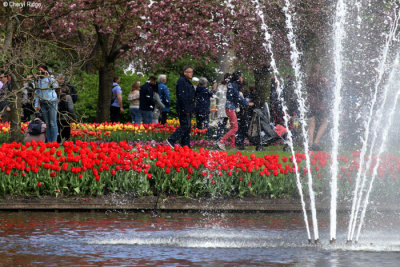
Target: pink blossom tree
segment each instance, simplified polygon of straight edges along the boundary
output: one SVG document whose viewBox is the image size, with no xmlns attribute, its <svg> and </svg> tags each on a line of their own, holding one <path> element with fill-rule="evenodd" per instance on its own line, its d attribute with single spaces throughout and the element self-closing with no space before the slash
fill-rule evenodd
<svg viewBox="0 0 400 267">
<path fill-rule="evenodd" d="M 91 64 L 99 74 L 99 88 L 97 114 L 97 121 L 106 121 L 109 117 L 109 104 L 111 97 L 111 89 L 114 67 L 118 60 L 131 60 L 139 58 L 150 66 L 155 63 L 159 63 L 167 59 L 174 60 L 188 54 L 198 58 L 202 57 L 209 58 L 216 57 L 220 48 L 219 43 L 226 30 L 225 25 L 230 23 L 230 18 L 226 16 L 224 12 L 225 6 L 224 2 L 216 0 L 205 1 L 197 0 L 159 0 L 153 1 L 141 0 L 137 1 L 97 0 L 89 1 L 58 1 L 50 12 L 50 27 L 44 32 L 50 36 L 54 33 L 59 37 L 69 46 L 79 51 L 86 51 L 81 55 L 87 55 Z M 69 14 L 65 14 L 65 10 L 70 10 Z"/>
</svg>

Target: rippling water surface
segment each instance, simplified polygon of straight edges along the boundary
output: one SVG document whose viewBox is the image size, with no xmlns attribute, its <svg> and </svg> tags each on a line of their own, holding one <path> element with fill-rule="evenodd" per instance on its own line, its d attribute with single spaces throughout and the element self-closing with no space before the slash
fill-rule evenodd
<svg viewBox="0 0 400 267">
<path fill-rule="evenodd" d="M 68 265 L 91 266 L 97 265 L 174 266 L 329 266 L 400 266 L 400 232 L 385 220 L 385 227 L 376 222 L 373 230 L 369 230 L 359 244 L 351 246 L 345 244 L 345 222 L 339 222 L 343 232 L 338 234 L 338 243 L 333 246 L 328 244 L 329 236 L 328 219 L 320 219 L 321 237 L 322 243 L 317 246 L 308 244 L 301 213 L 220 214 L 178 213 L 164 213 L 160 214 L 107 212 L 108 213 L 62 212 L 0 212 L 0 265 L 21 265 L 64 266 Z"/>
</svg>

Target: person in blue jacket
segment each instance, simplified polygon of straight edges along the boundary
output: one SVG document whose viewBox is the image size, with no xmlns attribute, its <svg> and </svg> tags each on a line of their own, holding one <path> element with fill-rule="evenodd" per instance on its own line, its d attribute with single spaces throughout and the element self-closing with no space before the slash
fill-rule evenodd
<svg viewBox="0 0 400 267">
<path fill-rule="evenodd" d="M 167 86 L 166 85 L 167 80 L 167 76 L 163 74 L 160 74 L 158 78 L 158 90 L 159 96 L 161 100 L 165 107 L 161 110 L 161 115 L 160 124 L 165 124 L 170 110 L 170 103 L 169 90 Z"/>
<path fill-rule="evenodd" d="M 177 109 L 180 125 L 176 131 L 166 140 L 167 144 L 174 148 L 176 142 L 180 139 L 181 145 L 190 147 L 191 116 L 194 111 L 195 103 L 195 90 L 190 80 L 193 76 L 194 69 L 190 66 L 184 66 L 183 73 L 179 79 L 178 79 L 176 87 Z"/>
<path fill-rule="evenodd" d="M 231 129 L 216 143 L 217 147 L 221 150 L 225 150 L 225 142 L 230 140 L 230 145 L 231 149 L 235 149 L 235 135 L 238 130 L 238 124 L 236 112 L 237 107 L 241 104 L 245 106 L 253 106 L 254 104 L 253 102 L 249 102 L 249 100 L 244 98 L 240 96 L 239 92 L 239 88 L 244 79 L 242 73 L 239 71 L 235 71 L 232 75 L 232 77 L 227 87 L 227 99 L 225 108 L 231 127 Z"/>
<path fill-rule="evenodd" d="M 37 89 L 35 90 L 34 105 L 35 110 L 37 111 L 41 110 L 41 113 L 46 124 L 46 142 L 52 142 L 57 141 L 58 130 L 57 121 L 57 111 L 58 99 L 57 95 L 56 90 L 59 86 L 56 80 L 50 76 L 49 71 L 46 65 L 43 64 L 39 66 L 38 70 Z"/>
<path fill-rule="evenodd" d="M 207 87 L 208 82 L 206 78 L 202 76 L 199 80 L 199 84 L 196 89 L 196 104 L 195 108 L 196 120 L 196 127 L 199 129 L 207 129 L 207 136 L 210 137 L 209 127 L 210 105 L 210 98 L 216 93 L 215 89 L 210 91 Z"/>
</svg>

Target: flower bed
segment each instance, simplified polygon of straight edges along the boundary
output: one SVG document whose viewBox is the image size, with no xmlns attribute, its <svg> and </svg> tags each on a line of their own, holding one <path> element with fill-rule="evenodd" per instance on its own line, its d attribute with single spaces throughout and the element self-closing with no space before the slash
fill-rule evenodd
<svg viewBox="0 0 400 267">
<path fill-rule="evenodd" d="M 169 146 L 130 145 L 127 141 L 103 143 L 78 141 L 74 142 L 65 142 L 62 147 L 57 143 L 47 143 L 39 142 L 2 144 L 0 148 L 0 195 L 80 195 L 84 196 L 114 193 L 132 193 L 137 196 L 159 194 L 192 197 L 208 196 L 225 197 L 239 197 L 252 196 L 273 198 L 294 197 L 298 195 L 295 180 L 292 158 L 276 154 L 257 157 L 253 154 L 247 156 L 238 151 L 234 154 L 218 151 L 211 151 L 201 148 L 198 152 L 187 148 L 176 147 L 173 151 Z M 311 153 L 312 172 L 314 179 L 314 187 L 318 195 L 323 195 L 328 191 L 330 154 L 322 153 Z M 341 165 L 339 180 L 341 191 L 345 194 L 351 193 L 354 178 L 357 172 L 359 161 L 359 154 L 355 153 L 350 157 L 339 157 Z M 398 184 L 397 179 L 400 169 L 399 159 L 386 154 L 379 168 L 379 177 L 393 177 L 383 182 L 396 192 Z M 304 183 L 308 170 L 304 166 L 305 154 L 297 153 L 296 158 Z"/>
<path fill-rule="evenodd" d="M 71 123 L 71 137 L 72 141 L 95 141 L 97 140 L 111 142 L 117 142 L 125 140 L 136 141 L 140 141 L 144 142 L 149 141 L 162 142 L 174 132 L 180 124 L 177 120 L 168 120 L 166 125 L 152 123 L 147 125 L 128 123 L 122 124 L 124 123 Z M 10 127 L 8 122 L 4 123 L 0 123 L 0 142 L 6 142 Z M 203 140 L 205 137 L 206 130 L 200 130 L 192 127 L 191 132 L 192 139 L 196 141 Z M 25 132 L 28 126 L 28 122 L 21 124 L 21 135 Z M 195 123 L 192 120 L 192 125 Z"/>
</svg>

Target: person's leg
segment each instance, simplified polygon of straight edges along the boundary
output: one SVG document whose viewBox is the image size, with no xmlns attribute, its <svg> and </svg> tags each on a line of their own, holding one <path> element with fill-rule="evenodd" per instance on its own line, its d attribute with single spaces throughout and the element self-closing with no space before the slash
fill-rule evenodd
<svg viewBox="0 0 400 267">
<path fill-rule="evenodd" d="M 57 141 L 58 130 L 57 121 L 57 110 L 55 104 L 50 104 L 49 107 L 49 113 L 48 111 L 49 117 L 49 121 L 50 125 L 48 127 L 50 126 L 50 140 L 47 142 L 52 142 Z"/>
<path fill-rule="evenodd" d="M 238 123 L 238 130 L 236 136 L 236 145 L 240 146 L 242 147 L 244 143 L 244 129 L 245 125 L 244 127 L 243 123 L 241 119 Z"/>
<path fill-rule="evenodd" d="M 210 124 L 210 115 L 208 114 L 206 114 L 204 120 L 204 129 L 207 129 L 206 135 L 208 139 L 211 139 L 212 137 L 209 124 Z"/>
<path fill-rule="evenodd" d="M 224 118 L 220 118 L 218 122 L 217 136 L 216 139 L 217 141 L 221 139 L 224 133 L 224 132 L 228 119 L 227 117 L 222 117 Z"/>
<path fill-rule="evenodd" d="M 148 124 L 152 123 L 153 117 L 153 112 L 151 111 L 144 111 L 142 112 L 143 118 L 143 124 Z"/>
<path fill-rule="evenodd" d="M 197 114 L 195 114 L 196 122 L 196 128 L 199 129 L 204 129 L 202 128 L 203 126 L 203 118 L 202 114 L 195 113 Z"/>
<path fill-rule="evenodd" d="M 62 142 L 63 133 L 62 132 L 64 128 L 62 124 L 63 124 L 61 120 L 60 121 L 60 117 L 58 114 L 57 118 L 58 134 L 57 138 L 57 142 L 60 143 Z"/>
<path fill-rule="evenodd" d="M 161 115 L 161 121 L 160 122 L 161 124 L 165 124 L 167 120 L 168 112 L 162 112 Z"/>
<path fill-rule="evenodd" d="M 115 122 L 115 118 L 113 106 L 110 106 L 110 122 Z"/>
<path fill-rule="evenodd" d="M 49 113 L 49 105 L 48 105 L 45 103 L 41 103 L 41 113 L 43 120 L 46 125 L 46 141 L 49 142 L 51 133 L 50 134 L 51 129 L 50 131 Z"/>
<path fill-rule="evenodd" d="M 219 118 L 217 125 L 217 127 L 216 140 L 220 140 L 220 138 L 222 137 L 222 133 L 223 127 L 222 129 L 223 125 L 222 127 L 224 119 L 225 118 Z"/>
<path fill-rule="evenodd" d="M 325 132 L 327 128 L 328 124 L 328 119 L 327 117 L 325 118 L 320 119 L 322 120 L 321 124 L 318 129 L 314 142 L 314 144 L 319 145 L 320 140 Z"/>
<path fill-rule="evenodd" d="M 117 107 L 111 106 L 110 109 L 110 121 L 113 122 L 119 122 L 120 120 L 120 109 Z"/>
<path fill-rule="evenodd" d="M 147 119 L 147 113 L 146 112 L 148 111 L 141 110 L 142 119 L 142 123 L 144 124 L 148 124 Z"/>
<path fill-rule="evenodd" d="M 186 127 L 185 126 L 187 119 L 186 120 L 187 115 L 185 114 L 179 113 L 178 116 L 178 120 L 179 118 L 180 125 L 171 136 L 167 139 L 169 143 L 173 146 L 174 146 L 177 141 L 178 140 L 182 139 L 182 137 L 186 131 Z M 189 124 L 190 126 L 190 121 Z"/>
<path fill-rule="evenodd" d="M 308 119 L 308 134 L 309 146 L 311 147 L 314 141 L 315 124 L 316 124 L 315 116 L 313 116 Z"/>
<path fill-rule="evenodd" d="M 134 123 L 135 121 L 135 115 L 134 108 L 129 108 L 129 112 L 131 117 L 131 122 Z"/>
<path fill-rule="evenodd" d="M 183 123 L 183 134 L 181 138 L 181 145 L 184 146 L 188 146 L 190 149 L 190 141 L 191 123 L 191 114 L 187 115 L 185 115 L 181 123 Z"/>
<path fill-rule="evenodd" d="M 142 114 L 140 110 L 141 109 L 136 108 L 138 109 L 135 109 L 135 123 L 139 124 L 141 123 L 143 119 L 142 118 Z"/>
<path fill-rule="evenodd" d="M 231 149 L 235 147 L 235 135 L 238 130 L 238 127 L 236 114 L 235 110 L 226 108 L 226 113 L 229 119 L 230 125 L 231 123 L 231 128 L 228 132 L 228 133 L 224 135 L 220 141 L 221 143 L 225 143 L 229 138 L 230 140 Z"/>
<path fill-rule="evenodd" d="M 61 122 L 61 126 L 62 128 L 60 132 L 61 137 L 61 141 L 63 142 L 69 140 L 70 140 L 71 132 L 70 123 L 68 121 L 64 120 L 62 121 Z"/>
</svg>

